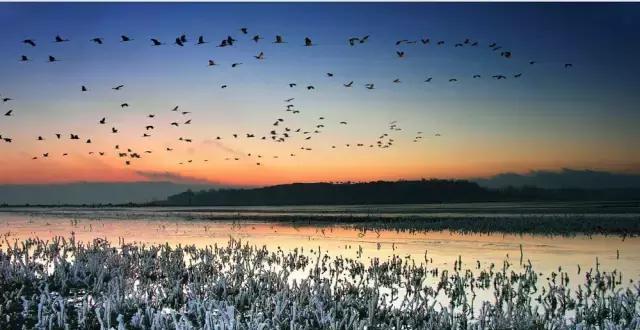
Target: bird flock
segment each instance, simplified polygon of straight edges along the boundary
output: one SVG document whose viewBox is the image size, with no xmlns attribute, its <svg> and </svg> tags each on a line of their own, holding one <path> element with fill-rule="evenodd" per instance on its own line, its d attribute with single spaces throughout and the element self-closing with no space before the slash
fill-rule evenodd
<svg viewBox="0 0 640 330">
<path fill-rule="evenodd" d="M 257 139 L 275 143 L 286 143 L 295 137 L 300 137 L 303 144 L 285 154 L 294 158 L 298 152 L 308 152 L 314 150 L 304 143 L 315 138 L 329 125 L 335 124 L 340 127 L 349 125 L 346 120 L 329 121 L 323 116 L 317 117 L 309 128 L 291 127 L 287 116 L 299 115 L 302 111 L 294 105 L 295 98 L 290 97 L 283 100 L 283 108 L 286 115 L 276 117 L 270 127 L 259 133 L 253 132 L 233 133 L 229 136 L 216 136 L 214 140 L 233 139 Z M 191 112 L 182 110 L 181 105 L 174 105 L 167 108 L 166 112 L 179 114 L 172 121 L 164 123 L 154 122 L 157 114 L 151 113 L 146 115 L 146 120 L 152 122 L 141 126 L 140 139 L 153 138 L 153 132 L 157 129 L 168 129 L 188 126 L 192 123 Z M 384 149 L 393 147 L 395 142 L 393 134 L 403 130 L 397 121 L 391 121 L 376 139 L 367 143 L 362 142 L 327 145 L 333 150 L 339 147 L 374 148 Z M 119 37 L 118 43 L 148 42 L 150 47 L 172 46 L 177 47 L 186 47 L 190 45 L 202 47 L 211 42 L 201 35 L 193 39 L 182 33 L 172 43 L 155 38 L 141 40 L 125 35 Z M 413 40 L 402 39 L 395 42 L 395 58 L 402 60 L 410 55 L 408 47 L 413 46 L 436 47 L 446 47 L 450 45 L 444 40 L 432 40 L 426 37 Z M 458 42 L 453 42 L 453 48 L 471 47 L 476 48 L 486 47 L 489 52 L 506 60 L 512 60 L 514 53 L 495 42 L 483 44 L 470 38 L 466 38 Z M 239 28 L 240 36 L 223 38 L 216 47 L 229 49 L 242 41 L 259 45 L 265 42 L 263 37 L 258 34 L 250 36 L 248 28 Z M 130 165 L 145 154 L 151 154 L 155 150 L 139 150 L 116 143 L 113 147 L 116 156 L 122 159 L 125 165 Z M 87 144 L 94 144 L 94 138 L 90 136 L 81 137 L 74 132 L 60 133 L 50 137 L 39 135 L 34 138 L 39 143 L 46 143 L 49 138 L 58 140 L 67 139 Z M 8 119 L 20 115 L 20 110 L 12 107 L 14 100 L 11 96 L 0 95 L 3 107 L 4 117 Z M 361 86 L 367 90 L 376 90 L 376 82 L 363 82 L 359 84 L 351 80 L 338 83 L 346 89 Z M 345 47 L 362 47 L 370 41 L 370 35 L 360 37 L 354 36 L 346 40 Z M 95 124 L 100 127 L 107 126 L 107 131 L 114 135 L 120 133 L 120 128 L 109 124 L 109 117 L 96 118 Z M 520 71 L 512 74 L 497 73 L 490 76 L 491 80 L 521 79 L 523 75 Z M 244 158 L 252 160 L 257 166 L 263 165 L 267 156 L 254 152 L 245 154 Z M 461 82 L 465 77 L 452 77 L 438 78 L 429 76 L 425 78 L 424 84 L 428 84 L 438 79 L 454 84 Z M 38 47 L 40 42 L 31 38 L 22 41 L 25 51 Z M 65 44 L 75 41 L 57 34 L 52 41 L 57 44 Z M 300 45 L 306 47 L 323 47 L 306 36 Z M 188 136 L 178 135 L 175 142 L 187 144 L 194 142 L 194 138 Z M 99 47 L 106 44 L 107 40 L 101 36 L 87 40 Z M 54 54 L 47 56 L 46 62 L 52 65 L 65 60 Z M 418 143 L 427 135 L 421 131 L 411 134 L 411 141 Z M 115 82 L 111 88 L 113 93 L 117 93 L 127 88 L 126 84 Z M 90 94 L 93 90 L 91 86 L 78 84 L 78 91 L 83 94 Z M 49 151 L 31 156 L 33 160 L 54 157 Z M 276 35 L 271 43 L 283 45 L 288 43 L 282 35 Z M 263 50 L 252 57 L 259 62 L 269 60 Z M 17 61 L 26 63 L 36 61 L 29 55 L 22 55 Z M 222 64 L 213 59 L 207 59 L 207 66 L 213 69 Z M 0 133 L 0 141 L 11 144 L 15 139 Z M 109 153 L 105 150 L 89 151 L 90 155 L 104 156 Z M 224 64 L 237 69 L 245 63 L 241 61 Z M 244 157 L 236 154 L 231 157 L 223 157 L 228 161 L 238 161 Z M 304 84 L 301 87 L 310 92 L 316 91 L 316 86 Z M 327 72 L 323 75 L 328 79 L 336 79 L 336 73 Z M 484 79 L 482 74 L 471 74 L 469 79 Z M 298 82 L 289 82 L 288 89 L 299 88 Z M 121 102 L 120 109 L 127 110 L 131 105 L 127 102 Z M 177 161 L 181 165 L 192 163 L 193 159 Z M 539 62 L 529 59 L 526 65 L 535 66 Z M 564 69 L 573 69 L 573 63 L 564 63 Z M 389 79 L 395 84 L 402 84 L 400 78 Z M 173 152 L 175 147 L 165 147 L 164 152 Z M 230 84 L 220 84 L 221 89 L 228 89 Z M 442 133 L 434 132 L 429 136 L 440 137 Z M 279 158 L 284 155 L 271 155 L 271 158 Z M 62 153 L 63 158 L 70 153 Z"/>
</svg>

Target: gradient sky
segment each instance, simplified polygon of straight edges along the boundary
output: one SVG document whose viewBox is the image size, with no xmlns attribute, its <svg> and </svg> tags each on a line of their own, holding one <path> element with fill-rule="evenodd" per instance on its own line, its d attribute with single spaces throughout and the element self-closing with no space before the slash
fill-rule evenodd
<svg viewBox="0 0 640 330">
<path fill-rule="evenodd" d="M 565 4 L 331 3 L 192 3 L 108 3 L 4 3 L 0 5 L 0 30 L 7 31 L 0 42 L 0 96 L 15 99 L 0 105 L 0 113 L 13 109 L 14 116 L 0 118 L 0 135 L 13 138 L 14 143 L 0 143 L 0 183 L 44 183 L 82 181 L 197 180 L 239 185 L 257 185 L 289 182 L 468 177 L 486 176 L 508 171 L 523 172 L 536 169 L 583 168 L 636 173 L 640 171 L 640 80 L 640 4 Z M 300 134 L 281 144 L 257 139 L 269 133 L 276 118 L 286 119 L 282 126 L 311 130 L 325 116 L 323 132 L 307 142 Z M 115 155 L 114 144 L 137 151 L 153 150 L 128 166 Z M 389 133 L 396 143 L 389 149 L 352 147 L 358 143 L 373 144 L 382 133 Z M 395 46 L 395 40 L 431 37 L 432 44 Z M 514 53 L 512 59 L 504 59 L 486 45 L 495 42 Z M 95 143 L 55 139 L 54 133 L 76 134 Z M 348 37 L 370 35 L 368 43 L 349 48 Z M 229 34 L 238 39 L 237 45 L 225 48 L 214 47 Z M 284 99 L 292 97 L 300 114 L 286 113 Z M 183 32 L 191 40 L 184 48 L 170 44 Z M 452 47 L 466 38 L 479 41 L 479 47 Z M 256 139 L 233 139 L 231 133 L 255 133 Z M 169 122 L 192 119 L 193 124 L 170 128 Z M 141 138 L 147 124 L 156 126 L 151 138 Z M 203 34 L 210 44 L 195 47 L 193 40 Z M 176 105 L 192 113 L 185 117 L 170 111 Z M 280 46 L 271 43 L 277 33 L 289 42 Z M 56 33 L 72 40 L 67 43 L 53 44 Z M 389 132 L 388 123 L 395 120 L 403 131 Z M 39 44 L 35 49 L 20 42 L 30 37 Z M 152 36 L 169 44 L 151 48 Z M 121 33 L 136 39 L 129 43 L 119 43 Z M 311 37 L 317 46 L 303 47 L 305 36 Z M 257 44 L 248 39 L 257 33 L 266 38 Z M 104 46 L 88 42 L 95 37 L 105 37 Z M 424 131 L 423 141 L 412 142 L 417 131 Z M 510 79 L 497 81 L 489 76 L 502 73 Z M 59 63 L 46 63 L 47 55 L 57 56 Z M 263 62 L 252 57 L 262 50 L 266 54 Z M 181 136 L 195 140 L 189 145 L 176 140 Z M 207 59 L 214 59 L 220 66 L 207 68 Z M 408 53 L 405 59 L 397 59 L 396 49 Z M 28 55 L 32 62 L 19 63 L 20 55 Z M 364 83 L 375 83 L 376 90 L 365 90 Z M 127 85 L 121 92 L 110 90 L 118 84 Z M 46 159 L 30 160 L 46 152 L 51 155 Z M 354 88 L 344 88 L 341 84 L 354 80 Z M 249 36 L 241 35 L 240 27 L 248 27 Z M 434 46 L 436 40 L 446 40 L 446 46 Z M 107 125 L 97 125 L 102 116 L 107 118 Z M 124 101 L 131 105 L 126 111 L 119 107 Z M 87 154 L 104 150 L 105 157 Z M 80 85 L 86 85 L 90 92 L 80 93 Z M 316 91 L 306 91 L 305 85 L 315 85 Z M 289 81 L 298 83 L 298 88 L 288 88 Z M 245 64 L 232 69 L 233 61 Z M 112 125 L 121 131 L 111 135 Z M 299 151 L 302 145 L 314 151 Z M 241 161 L 224 161 L 239 156 Z M 575 65 L 565 70 L 565 62 Z M 511 76 L 522 72 L 520 80 Z M 40 134 L 46 141 L 35 141 Z"/>
</svg>

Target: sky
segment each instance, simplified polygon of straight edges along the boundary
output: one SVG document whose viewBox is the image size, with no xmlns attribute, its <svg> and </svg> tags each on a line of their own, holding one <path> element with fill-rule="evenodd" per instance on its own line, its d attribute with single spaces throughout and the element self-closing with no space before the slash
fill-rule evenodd
<svg viewBox="0 0 640 330">
<path fill-rule="evenodd" d="M 507 172 L 522 173 L 533 170 L 590 169 L 621 173 L 640 173 L 640 106 L 640 63 L 640 5 L 613 3 L 596 4 L 572 3 L 180 3 L 0 3 L 0 31 L 12 31 L 0 40 L 0 96 L 13 99 L 0 104 L 1 114 L 13 109 L 12 116 L 0 116 L 0 135 L 13 139 L 12 143 L 0 142 L 0 184 L 147 181 L 198 181 L 224 185 L 254 186 L 293 182 L 386 180 L 429 178 L 475 178 Z M 260 140 L 275 128 L 280 135 L 285 127 L 307 131 L 321 130 L 321 134 L 293 134 L 284 143 Z M 116 154 L 129 148 L 143 157 L 128 164 Z M 394 142 L 390 148 L 374 147 L 385 132 Z M 231 47 L 216 47 L 228 34 L 239 40 Z M 348 38 L 369 35 L 368 42 L 349 47 Z M 183 33 L 189 40 L 182 48 L 172 42 Z M 285 112 L 288 97 L 300 113 Z M 479 46 L 453 47 L 468 38 Z M 152 48 L 150 38 L 156 38 L 167 44 Z M 209 43 L 196 46 L 194 42 L 201 34 Z M 276 34 L 284 37 L 285 44 L 272 44 Z M 89 41 L 95 36 L 105 38 L 102 46 Z M 402 39 L 419 41 L 415 44 L 394 45 Z M 22 44 L 23 39 L 35 39 L 37 47 Z M 494 52 L 488 45 L 495 42 L 504 48 Z M 304 47 L 304 37 L 312 38 L 314 46 Z M 69 133 L 80 135 L 81 141 L 69 141 Z M 118 41 L 123 34 L 134 39 L 129 43 Z M 57 34 L 71 41 L 53 43 Z M 265 38 L 256 43 L 250 39 L 255 33 Z M 503 49 L 513 53 L 510 59 L 500 56 Z M 490 77 L 498 74 L 508 77 L 502 81 Z M 180 142 L 178 137 L 191 138 L 193 143 Z M 47 64 L 48 55 L 61 61 Z M 121 84 L 126 86 L 118 92 L 110 88 Z M 365 89 L 364 84 L 375 83 L 374 90 Z M 31 60 L 25 63 L 18 61 L 23 54 Z M 430 44 L 421 44 L 420 38 L 430 38 Z M 393 121 L 401 131 L 388 129 Z M 220 65 L 207 67 L 210 58 Z M 264 51 L 264 61 L 253 58 Z M 187 115 L 170 111 L 176 106 Z M 399 58 L 395 51 L 404 51 L 406 56 Z M 353 88 L 342 86 L 354 80 Z M 419 131 L 423 137 L 414 143 Z"/>
</svg>

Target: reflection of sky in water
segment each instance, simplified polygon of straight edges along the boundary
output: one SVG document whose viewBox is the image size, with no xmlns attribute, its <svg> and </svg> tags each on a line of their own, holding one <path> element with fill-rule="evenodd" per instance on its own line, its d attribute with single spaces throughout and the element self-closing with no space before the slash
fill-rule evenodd
<svg viewBox="0 0 640 330">
<path fill-rule="evenodd" d="M 362 232 L 337 226 L 320 228 L 279 223 L 251 222 L 217 222 L 197 220 L 149 219 L 142 218 L 101 220 L 97 218 L 87 219 L 80 215 L 71 213 L 67 216 L 36 216 L 14 213 L 0 213 L 0 233 L 8 234 L 8 240 L 35 237 L 46 239 L 56 236 L 69 236 L 73 231 L 77 238 L 86 241 L 100 236 L 116 243 L 120 237 L 127 242 L 190 244 L 201 246 L 217 243 L 222 245 L 231 237 L 239 238 L 251 244 L 266 245 L 269 249 L 280 247 L 285 250 L 302 247 L 307 251 L 320 248 L 330 255 L 341 255 L 354 258 L 360 246 L 363 250 L 363 258 L 379 257 L 385 259 L 395 254 L 402 257 L 408 256 L 419 262 L 424 261 L 425 251 L 436 267 L 451 268 L 456 259 L 461 256 L 465 267 L 474 268 L 477 260 L 486 265 L 493 263 L 500 267 L 505 257 L 518 267 L 521 243 L 524 251 L 524 262 L 531 261 L 536 271 L 546 273 L 557 270 L 559 266 L 575 276 L 579 263 L 583 271 L 595 266 L 595 257 L 599 258 L 601 269 L 611 270 L 616 269 L 621 270 L 626 279 L 637 278 L 640 274 L 640 238 L 628 238 L 596 236 L 556 237 L 523 235 L 481 234 L 457 234 L 446 232 L 415 233 L 388 231 L 372 231 Z M 620 260 L 615 256 L 618 249 L 620 253 Z"/>
<path fill-rule="evenodd" d="M 559 267 L 571 277 L 569 286 L 574 290 L 584 282 L 585 273 L 595 266 L 597 256 L 601 271 L 619 270 L 623 275 L 622 285 L 628 285 L 630 279 L 637 280 L 640 276 L 640 238 L 628 238 L 597 236 L 555 237 L 523 235 L 481 234 L 457 234 L 445 231 L 441 232 L 415 233 L 380 230 L 363 232 L 339 226 L 319 227 L 294 225 L 285 223 L 190 220 L 153 217 L 154 211 L 128 209 L 130 217 L 115 217 L 113 212 L 96 212 L 90 215 L 91 210 L 58 212 L 53 216 L 42 213 L 22 213 L 0 212 L 0 233 L 10 242 L 31 237 L 38 237 L 45 240 L 58 236 L 68 236 L 72 233 L 81 241 L 89 241 L 95 238 L 105 238 L 115 245 L 122 239 L 127 243 L 164 244 L 193 244 L 199 247 L 216 244 L 225 246 L 231 236 L 246 243 L 259 246 L 265 245 L 271 252 L 279 248 L 285 251 L 296 250 L 310 258 L 311 262 L 307 269 L 293 272 L 289 278 L 290 282 L 305 278 L 314 265 L 319 251 L 322 255 L 327 254 L 333 259 L 339 256 L 361 260 L 366 267 L 374 257 L 385 261 L 394 256 L 422 265 L 428 259 L 430 269 L 437 268 L 451 272 L 458 257 L 462 258 L 463 264 L 462 269 L 470 269 L 477 274 L 476 264 L 480 260 L 482 269 L 487 269 L 494 263 L 496 272 L 502 270 L 504 260 L 508 260 L 513 271 L 522 272 L 529 259 L 536 272 L 541 274 L 538 279 L 538 288 L 546 285 L 546 278 L 553 272 L 559 272 Z M 494 301 L 492 290 L 477 290 L 473 309 L 478 313 L 483 301 Z M 424 284 L 433 287 L 437 285 L 440 276 L 428 275 Z M 436 300 L 444 306 L 448 305 L 448 297 L 441 291 Z M 520 265 L 520 244 L 523 248 L 523 265 Z M 4 238 L 0 243 L 0 250 L 7 246 Z M 389 288 L 380 288 L 382 294 L 391 292 Z M 405 288 L 398 288 L 400 296 L 404 296 Z M 583 272 L 578 275 L 578 264 Z M 393 304 L 400 304 L 401 299 Z M 621 254 L 618 260 L 617 251 Z"/>
</svg>

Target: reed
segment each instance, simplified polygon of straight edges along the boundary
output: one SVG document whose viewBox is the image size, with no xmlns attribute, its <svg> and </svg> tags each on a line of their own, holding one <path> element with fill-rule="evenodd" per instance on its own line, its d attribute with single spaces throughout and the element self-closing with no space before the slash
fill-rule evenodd
<svg viewBox="0 0 640 330">
<path fill-rule="evenodd" d="M 599 266 L 577 275 L 581 281 L 576 290 L 571 290 L 569 274 L 560 269 L 543 281 L 529 261 L 516 268 L 507 259 L 500 265 L 466 267 L 461 257 L 456 260 L 453 269 L 434 268 L 426 253 L 422 261 L 393 255 L 389 259 L 331 256 L 320 250 L 271 250 L 230 239 L 226 245 L 212 245 L 207 247 L 131 244 L 120 243 L 115 246 L 101 238 L 84 244 L 71 236 L 44 241 L 37 238 L 5 243 L 0 251 L 0 329 L 36 328 L 46 329 L 333 329 L 632 329 L 640 327 L 640 287 L 635 281 L 624 281 L 619 271 L 602 271 Z"/>
</svg>

